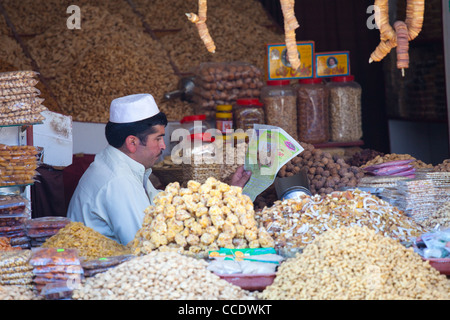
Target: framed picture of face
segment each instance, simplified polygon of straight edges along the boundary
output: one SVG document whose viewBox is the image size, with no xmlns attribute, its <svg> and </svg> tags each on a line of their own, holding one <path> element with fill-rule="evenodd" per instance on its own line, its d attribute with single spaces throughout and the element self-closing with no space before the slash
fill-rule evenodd
<svg viewBox="0 0 450 320">
<path fill-rule="evenodd" d="M 312 78 L 314 75 L 314 41 L 305 41 L 303 42 L 297 42 L 297 49 L 299 58 L 301 63 L 299 68 L 296 70 L 292 69 L 287 53 L 287 49 L 285 43 L 266 44 L 266 62 L 265 66 L 266 70 L 266 80 L 276 80 L 291 79 Z"/>
<path fill-rule="evenodd" d="M 350 59 L 348 51 L 343 51 L 339 52 L 324 52 L 315 54 L 315 77 L 328 77 L 348 75 L 350 74 Z"/>
</svg>

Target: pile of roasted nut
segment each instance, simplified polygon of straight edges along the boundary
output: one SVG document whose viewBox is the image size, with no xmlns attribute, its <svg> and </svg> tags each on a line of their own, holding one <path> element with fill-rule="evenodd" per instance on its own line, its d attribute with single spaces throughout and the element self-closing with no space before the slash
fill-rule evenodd
<svg viewBox="0 0 450 320">
<path fill-rule="evenodd" d="M 324 195 L 340 189 L 344 187 L 356 187 L 360 179 L 365 175 L 361 168 L 348 165 L 342 158 L 335 160 L 330 153 L 324 151 L 316 148 L 312 145 L 307 143 L 300 143 L 305 150 L 292 159 L 280 169 L 278 176 L 282 178 L 292 176 L 299 173 L 302 169 L 306 168 L 310 186 L 310 191 L 314 194 L 319 194 Z"/>
</svg>

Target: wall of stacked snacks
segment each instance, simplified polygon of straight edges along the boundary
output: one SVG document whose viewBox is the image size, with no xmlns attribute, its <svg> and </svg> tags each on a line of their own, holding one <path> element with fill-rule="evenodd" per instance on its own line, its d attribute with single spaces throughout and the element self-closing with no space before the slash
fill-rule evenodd
<svg viewBox="0 0 450 320">
<path fill-rule="evenodd" d="M 107 122 L 110 102 L 115 98 L 138 92 L 150 92 L 170 121 L 170 128 L 192 128 L 186 117 L 202 115 L 202 129 L 231 127 L 243 129 L 256 123 L 278 125 L 299 142 L 303 150 L 280 168 L 274 181 L 304 175 L 309 193 L 290 199 L 280 197 L 275 182 L 253 201 L 238 187 L 230 186 L 230 175 L 243 164 L 249 139 L 243 135 L 214 141 L 227 147 L 233 161 L 218 166 L 205 163 L 186 169 L 167 154 L 153 169 L 156 187 L 162 190 L 145 212 L 142 227 L 128 245 L 121 245 L 79 222 L 74 222 L 63 216 L 31 217 L 24 198 L 9 194 L 0 194 L 0 300 L 133 300 L 249 300 L 342 299 L 359 300 L 448 299 L 450 292 L 450 158 L 437 165 L 428 164 L 407 154 L 387 154 L 364 148 L 360 102 L 361 88 L 347 69 L 317 77 L 314 65 L 301 67 L 299 74 L 285 65 L 273 72 L 277 79 L 270 79 L 268 66 L 269 44 L 286 44 L 283 58 L 298 63 L 292 55 L 292 33 L 297 27 L 291 16 L 293 1 L 280 0 L 284 14 L 292 19 L 285 23 L 286 34 L 276 26 L 258 1 L 215 0 L 195 2 L 168 0 L 147 1 L 142 0 L 105 1 L 81 0 L 76 4 L 81 10 L 81 29 L 69 29 L 67 5 L 56 0 L 42 2 L 1 0 L 0 31 L 1 42 L 8 44 L 0 47 L 0 106 L 12 114 L 1 113 L 1 120 L 14 121 L 20 101 L 7 105 L 6 99 L 15 88 L 31 87 L 38 101 L 26 110 L 36 118 L 44 109 L 70 116 L 76 122 L 103 126 Z M 11 172 L 16 148 L 3 144 L 0 149 L 0 171 Z M 1 78 L 11 73 L 34 72 L 24 86 Z M 205 24 L 196 23 L 195 16 L 205 14 L 199 6 L 208 4 L 206 27 L 211 37 L 203 42 L 198 32 L 205 32 Z M 315 59 L 314 41 L 307 40 L 299 45 Z M 30 183 L 36 173 L 22 171 L 16 175 Z M 181 86 L 189 76 L 194 80 L 192 93 Z M 167 99 L 166 92 L 180 92 L 175 98 Z M 188 176 L 201 169 L 210 175 Z M 36 152 L 25 149 L 24 155 L 36 156 Z M 337 97 L 343 95 L 348 99 L 344 105 Z M 313 113 L 320 116 L 312 122 L 309 116 Z"/>
</svg>

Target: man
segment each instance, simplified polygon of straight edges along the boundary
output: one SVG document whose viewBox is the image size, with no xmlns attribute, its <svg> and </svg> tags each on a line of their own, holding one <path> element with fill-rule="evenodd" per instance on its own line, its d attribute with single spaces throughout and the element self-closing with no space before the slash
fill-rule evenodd
<svg viewBox="0 0 450 320">
<path fill-rule="evenodd" d="M 73 221 L 77 221 L 124 245 L 128 244 L 132 240 L 142 224 L 145 209 L 153 203 L 153 198 L 159 191 L 154 188 L 150 181 L 151 168 L 155 163 L 166 147 L 164 142 L 165 128 L 167 124 L 167 119 L 164 113 L 160 112 L 152 95 L 148 94 L 137 94 L 114 99 L 110 107 L 110 118 L 105 128 L 106 139 L 109 145 L 94 157 L 96 158 L 81 178 L 69 204 L 67 216 Z M 232 177 L 231 184 L 243 187 L 251 176 L 240 167 Z"/>
</svg>

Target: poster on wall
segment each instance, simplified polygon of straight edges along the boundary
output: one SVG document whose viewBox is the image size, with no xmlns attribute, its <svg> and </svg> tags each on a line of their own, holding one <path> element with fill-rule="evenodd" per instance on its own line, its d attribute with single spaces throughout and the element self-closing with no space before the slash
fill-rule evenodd
<svg viewBox="0 0 450 320">
<path fill-rule="evenodd" d="M 315 77 L 319 78 L 322 77 L 330 77 L 339 76 L 350 75 L 350 59 L 348 51 L 338 51 L 334 52 L 323 52 L 315 54 L 315 64 L 316 68 L 315 73 Z"/>
<path fill-rule="evenodd" d="M 293 70 L 289 62 L 287 51 L 285 43 L 267 44 L 266 47 L 266 80 L 278 80 L 312 78 L 314 75 L 314 41 L 306 41 L 304 42 L 297 42 L 297 49 L 301 63 L 299 68 L 297 70 Z"/>
</svg>

